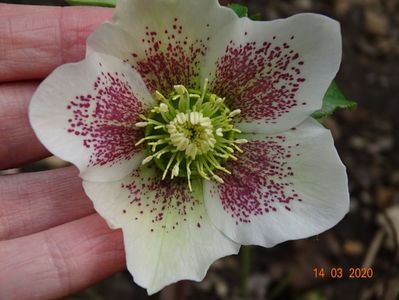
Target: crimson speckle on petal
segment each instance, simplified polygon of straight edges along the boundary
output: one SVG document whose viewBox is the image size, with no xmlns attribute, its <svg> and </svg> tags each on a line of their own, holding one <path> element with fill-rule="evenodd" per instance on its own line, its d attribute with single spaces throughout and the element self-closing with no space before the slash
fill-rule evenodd
<svg viewBox="0 0 399 300">
<path fill-rule="evenodd" d="M 304 63 L 299 54 L 293 50 L 288 41 L 282 41 L 278 42 L 274 36 L 272 41 L 266 41 L 261 45 L 256 42 L 249 42 L 238 45 L 232 40 L 226 48 L 225 55 L 218 60 L 215 79 L 211 84 L 215 92 L 226 96 L 228 105 L 233 109 L 240 108 L 242 112 L 241 117 L 244 121 L 263 120 L 267 123 L 276 123 L 276 119 L 287 113 L 296 106 L 301 105 L 306 105 L 306 102 L 299 103 L 295 96 L 301 85 L 305 80 L 301 74 L 301 67 Z"/>
<path fill-rule="evenodd" d="M 178 19 L 174 18 L 172 25 L 163 32 L 159 32 L 152 30 L 147 26 L 142 42 L 147 46 L 143 57 L 136 53 L 131 53 L 134 60 L 133 67 L 138 70 L 151 93 L 158 90 L 164 93 L 170 92 L 177 83 L 187 86 L 196 87 L 196 79 L 199 74 L 199 69 L 201 60 L 205 55 L 207 48 L 202 39 L 191 40 L 188 32 L 185 32 L 185 28 L 178 23 Z"/>
<path fill-rule="evenodd" d="M 302 201 L 296 192 L 291 179 L 295 174 L 289 162 L 289 159 L 294 151 L 297 152 L 298 144 L 294 146 L 284 145 L 285 139 L 282 135 L 262 141 L 252 141 L 246 144 L 241 147 L 244 152 L 237 161 L 228 162 L 227 167 L 234 172 L 230 175 L 223 175 L 224 184 L 219 186 L 218 191 L 216 189 L 211 193 L 219 193 L 220 199 L 224 209 L 236 220 L 236 224 L 243 223 L 250 223 L 251 216 L 257 216 L 277 211 L 276 204 L 281 203 L 286 204 L 286 209 L 290 211 L 289 204 L 293 201 Z"/>
<path fill-rule="evenodd" d="M 141 218 L 151 218 L 151 222 L 153 226 L 150 230 L 151 233 L 158 230 L 162 230 L 167 233 L 172 230 L 174 230 L 183 223 L 187 222 L 187 216 L 190 212 L 198 210 L 203 204 L 187 189 L 187 183 L 185 179 L 165 180 L 158 180 L 162 175 L 159 170 L 150 170 L 153 172 L 159 173 L 158 176 L 148 178 L 143 176 L 138 168 L 131 176 L 132 179 L 130 183 L 122 184 L 121 187 L 129 192 L 129 202 L 123 210 L 136 209 L 141 213 L 135 217 L 134 221 L 142 222 Z M 197 225 L 201 223 L 202 217 L 203 216 L 199 215 Z M 168 215 L 171 215 L 171 219 L 167 221 Z M 175 221 L 173 219 L 182 221 Z"/>
<path fill-rule="evenodd" d="M 67 108 L 72 112 L 72 117 L 68 120 L 69 126 L 67 130 L 68 132 L 77 136 L 81 136 L 84 147 L 89 148 L 93 150 L 89 164 L 93 166 L 97 165 L 114 164 L 121 160 L 129 159 L 141 149 L 134 147 L 134 143 L 143 137 L 143 133 L 133 126 L 139 120 L 138 115 L 144 111 L 143 104 L 137 98 L 132 90 L 123 73 L 117 73 L 101 72 L 93 84 L 93 94 L 80 95 L 69 101 Z"/>
</svg>

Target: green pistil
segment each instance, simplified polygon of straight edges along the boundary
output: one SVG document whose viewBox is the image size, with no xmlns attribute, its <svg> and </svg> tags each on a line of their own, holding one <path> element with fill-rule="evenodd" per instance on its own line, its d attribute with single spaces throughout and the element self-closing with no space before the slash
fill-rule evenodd
<svg viewBox="0 0 399 300">
<path fill-rule="evenodd" d="M 240 110 L 231 111 L 224 103 L 224 99 L 215 94 L 208 92 L 208 80 L 205 80 L 201 90 L 190 90 L 182 85 L 175 86 L 173 92 L 166 97 L 157 91 L 153 97 L 160 103 L 152 109 L 148 116 L 140 115 L 142 122 L 135 123 L 137 127 L 145 128 L 145 137 L 135 144 L 136 146 L 146 142 L 148 155 L 141 164 L 145 164 L 154 161 L 156 166 L 163 171 L 162 179 L 169 175 L 171 179 L 178 177 L 183 177 L 187 178 L 189 190 L 192 191 L 191 178 L 199 176 L 207 180 L 214 180 L 223 184 L 223 179 L 214 172 L 217 170 L 231 174 L 223 165 L 228 159 L 237 160 L 234 151 L 242 152 L 238 145 L 248 142 L 244 139 L 236 139 L 236 134 L 241 132 L 231 123 L 234 117 L 240 114 Z"/>
</svg>

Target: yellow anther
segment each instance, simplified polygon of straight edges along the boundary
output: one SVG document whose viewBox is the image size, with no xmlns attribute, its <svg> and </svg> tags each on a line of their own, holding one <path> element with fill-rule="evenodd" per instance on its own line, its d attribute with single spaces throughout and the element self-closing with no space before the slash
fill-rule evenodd
<svg viewBox="0 0 399 300">
<path fill-rule="evenodd" d="M 134 125 L 137 127 L 142 128 L 147 126 L 148 124 L 148 122 L 138 122 Z"/>
<path fill-rule="evenodd" d="M 151 160 L 152 162 L 153 156 L 148 156 L 142 161 L 142 165 L 144 165 L 150 162 Z"/>
</svg>

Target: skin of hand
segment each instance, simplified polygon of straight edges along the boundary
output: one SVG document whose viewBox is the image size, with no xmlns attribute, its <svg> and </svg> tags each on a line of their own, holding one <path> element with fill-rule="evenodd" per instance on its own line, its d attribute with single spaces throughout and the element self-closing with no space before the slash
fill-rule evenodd
<svg viewBox="0 0 399 300">
<path fill-rule="evenodd" d="M 84 194 L 76 167 L 67 167 L 49 171 L 0 176 L 0 299 L 14 300 L 59 298 L 78 291 L 125 268 L 125 258 L 121 230 L 110 230 L 101 217 L 96 214 L 90 201 Z M 100 8 L 68 7 L 64 8 L 18 5 L 0 4 L 0 169 L 13 168 L 42 159 L 50 155 L 37 139 L 28 122 L 28 108 L 29 102 L 40 81 L 59 65 L 84 59 L 86 38 L 100 23 L 112 17 L 112 10 Z"/>
</svg>

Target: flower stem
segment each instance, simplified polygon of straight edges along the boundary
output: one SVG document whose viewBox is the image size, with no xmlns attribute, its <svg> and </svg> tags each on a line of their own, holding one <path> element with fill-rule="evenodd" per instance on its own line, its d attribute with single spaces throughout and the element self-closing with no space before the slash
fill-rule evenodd
<svg viewBox="0 0 399 300">
<path fill-rule="evenodd" d="M 248 280 L 250 271 L 251 259 L 251 250 L 250 246 L 243 246 L 241 249 L 240 255 L 241 263 L 241 269 L 240 290 L 240 295 L 243 299 L 247 299 L 248 297 Z"/>
<path fill-rule="evenodd" d="M 191 299 L 190 294 L 191 289 L 192 285 L 189 281 L 180 281 L 176 283 L 169 286 L 165 288 L 159 293 L 160 295 L 159 300 L 182 300 Z"/>
<path fill-rule="evenodd" d="M 66 0 L 67 3 L 71 5 L 90 6 L 98 6 L 111 7 L 115 7 L 116 5 L 116 0 Z"/>
<path fill-rule="evenodd" d="M 160 300 L 160 294 L 158 291 L 158 293 L 148 296 L 148 298 L 146 299 L 153 300 Z"/>
</svg>

